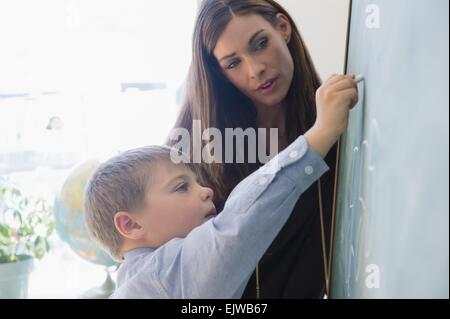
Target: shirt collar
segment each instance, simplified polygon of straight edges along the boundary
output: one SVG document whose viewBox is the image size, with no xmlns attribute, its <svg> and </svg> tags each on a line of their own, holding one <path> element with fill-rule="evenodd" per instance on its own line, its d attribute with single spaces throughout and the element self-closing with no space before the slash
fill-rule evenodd
<svg viewBox="0 0 450 319">
<path fill-rule="evenodd" d="M 154 251 L 155 249 L 148 247 L 140 247 L 127 251 L 124 255 L 124 259 L 127 260 L 136 258 L 143 254 L 150 253 Z"/>
</svg>

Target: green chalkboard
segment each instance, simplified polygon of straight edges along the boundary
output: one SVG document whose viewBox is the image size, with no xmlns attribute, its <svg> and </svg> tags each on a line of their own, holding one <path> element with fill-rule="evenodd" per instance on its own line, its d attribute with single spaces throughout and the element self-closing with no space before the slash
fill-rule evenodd
<svg viewBox="0 0 450 319">
<path fill-rule="evenodd" d="M 336 298 L 449 298 L 449 290 L 449 0 L 353 0 L 351 10 L 347 57 L 347 73 L 364 74 L 365 81 L 359 84 L 360 101 L 351 115 L 348 130 L 341 140 L 331 288 L 331 297 Z"/>
</svg>

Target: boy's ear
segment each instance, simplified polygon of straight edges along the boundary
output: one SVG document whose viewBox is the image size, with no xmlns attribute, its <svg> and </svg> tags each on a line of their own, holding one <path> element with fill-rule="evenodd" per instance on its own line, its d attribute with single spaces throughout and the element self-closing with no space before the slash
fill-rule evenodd
<svg viewBox="0 0 450 319">
<path fill-rule="evenodd" d="M 135 240 L 140 239 L 144 236 L 145 232 L 143 227 L 133 217 L 133 215 L 127 212 L 120 211 L 115 214 L 114 219 L 115 226 L 117 230 L 120 234 L 126 238 Z"/>
</svg>

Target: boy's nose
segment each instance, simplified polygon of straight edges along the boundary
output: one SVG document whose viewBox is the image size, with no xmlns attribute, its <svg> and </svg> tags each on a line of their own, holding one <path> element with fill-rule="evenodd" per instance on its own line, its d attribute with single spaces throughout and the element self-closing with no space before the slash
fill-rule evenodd
<svg viewBox="0 0 450 319">
<path fill-rule="evenodd" d="M 207 200 L 212 200 L 214 195 L 214 193 L 212 189 L 208 187 L 202 187 L 202 200 L 206 201 Z"/>
</svg>

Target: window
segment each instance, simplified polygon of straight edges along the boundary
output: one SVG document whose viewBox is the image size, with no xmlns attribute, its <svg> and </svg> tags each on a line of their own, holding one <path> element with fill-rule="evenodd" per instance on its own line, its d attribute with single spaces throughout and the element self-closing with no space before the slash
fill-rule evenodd
<svg viewBox="0 0 450 319">
<path fill-rule="evenodd" d="M 163 143 L 174 123 L 180 105 L 183 85 L 191 57 L 191 38 L 197 6 L 197 0 L 169 1 L 143 0 L 113 1 L 98 0 L 65 1 L 55 0 L 21 1 L 0 2 L 0 36 L 2 43 L 0 56 L 0 175 L 14 181 L 24 193 L 45 198 L 52 202 L 72 169 L 82 162 L 93 159 L 103 160 L 121 151 L 143 145 Z M 85 289 L 101 283 L 104 278 L 103 267 L 89 264 L 77 256 L 56 236 L 52 239 L 54 251 L 36 265 L 30 283 L 30 297 L 56 298 L 75 297 Z"/>
</svg>

